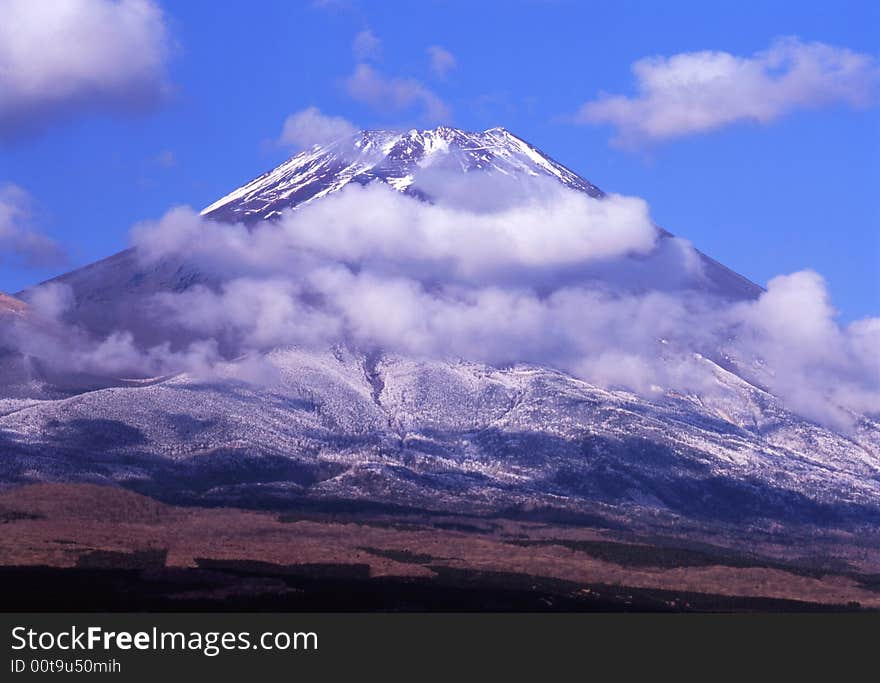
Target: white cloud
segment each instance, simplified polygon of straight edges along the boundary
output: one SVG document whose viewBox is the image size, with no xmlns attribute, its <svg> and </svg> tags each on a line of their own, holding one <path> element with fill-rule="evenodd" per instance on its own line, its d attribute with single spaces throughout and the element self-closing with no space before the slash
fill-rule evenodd
<svg viewBox="0 0 880 683">
<path fill-rule="evenodd" d="M 625 146 L 701 133 L 743 121 L 769 123 L 796 109 L 841 104 L 857 107 L 866 105 L 871 101 L 880 76 L 876 60 L 870 55 L 817 42 L 805 43 L 795 37 L 776 40 L 768 49 L 745 58 L 719 51 L 706 51 L 676 54 L 670 57 L 652 57 L 637 61 L 632 68 L 637 81 L 638 94 L 632 97 L 605 94 L 581 106 L 575 117 L 576 122 L 591 124 L 607 123 L 617 127 L 615 142 Z"/>
<path fill-rule="evenodd" d="M 86 110 L 137 110 L 156 103 L 167 91 L 166 66 L 170 50 L 170 38 L 162 11 L 153 0 L 54 0 L 50 2 L 27 0 L 3 0 L 0 24 L 0 137 L 12 137 Z"/>
<path fill-rule="evenodd" d="M 530 271 L 577 267 L 633 254 L 646 254 L 654 250 L 656 235 L 645 201 L 611 194 L 601 201 L 557 185 L 550 192 L 511 197 L 507 205 L 485 211 L 448 205 L 441 197 L 432 205 L 398 192 L 379 182 L 363 187 L 356 184 L 282 217 L 278 224 L 252 232 L 238 225 L 211 225 L 206 229 L 198 216 L 186 208 L 177 208 L 156 224 L 140 225 L 133 233 L 134 244 L 152 261 L 187 249 L 191 257 L 231 255 L 228 261 L 210 264 L 226 272 L 244 263 L 249 269 L 301 269 L 303 257 L 333 262 L 361 263 L 380 271 L 399 274 L 423 273 L 461 282 L 511 281 Z"/>
<path fill-rule="evenodd" d="M 415 107 L 421 108 L 424 117 L 428 120 L 434 122 L 448 121 L 450 117 L 449 109 L 442 99 L 418 80 L 410 78 L 387 77 L 366 63 L 359 63 L 352 74 L 345 82 L 348 93 L 356 100 L 382 111 L 397 112 Z"/>
<path fill-rule="evenodd" d="M 38 266 L 59 265 L 66 261 L 66 253 L 61 245 L 31 225 L 32 220 L 31 201 L 29 195 L 21 188 L 12 184 L 0 185 L 0 263 L 6 255 L 19 259 L 27 266 Z"/>
<path fill-rule="evenodd" d="M 334 261 L 366 263 L 392 270 L 408 270 L 411 265 L 434 272 L 443 272 L 444 277 L 474 281 L 523 270 L 571 266 L 636 253 L 645 254 L 653 249 L 656 235 L 645 203 L 639 199 L 613 195 L 600 202 L 584 194 L 565 189 L 531 199 L 527 203 L 503 207 L 491 212 L 464 210 L 448 205 L 423 203 L 378 183 L 366 187 L 350 186 L 335 196 L 290 214 L 284 222 L 292 246 Z"/>
<path fill-rule="evenodd" d="M 852 419 L 842 406 L 862 412 L 877 412 L 880 402 L 880 318 L 868 318 L 844 327 L 838 326 L 824 279 L 814 271 L 803 271 L 785 276 L 778 276 L 770 281 L 766 292 L 757 302 L 740 304 L 731 311 L 731 316 L 739 326 L 739 344 L 742 349 L 762 359 L 770 370 L 761 374 L 761 379 L 788 402 L 795 410 L 811 418 L 845 427 Z"/>
<path fill-rule="evenodd" d="M 30 305 L 32 311 L 43 318 L 56 321 L 60 321 L 64 314 L 73 307 L 75 299 L 72 289 L 67 284 L 56 282 L 46 282 L 28 291 L 24 297 L 25 301 Z"/>
<path fill-rule="evenodd" d="M 279 140 L 280 144 L 300 149 L 306 148 L 316 144 L 324 144 L 342 138 L 354 135 L 358 129 L 351 123 L 342 117 L 324 115 L 314 106 L 286 117 Z"/>
<path fill-rule="evenodd" d="M 166 293 L 158 295 L 157 302 L 165 311 L 170 312 L 182 327 L 216 338 L 223 338 L 244 344 L 250 348 L 264 349 L 280 345 L 299 344 L 323 344 L 341 334 L 341 322 L 338 316 L 306 305 L 302 301 L 303 287 L 289 278 L 273 277 L 256 278 L 244 277 L 227 281 L 219 292 L 202 286 L 196 287 L 179 294 Z"/>
<path fill-rule="evenodd" d="M 430 60 L 430 66 L 433 74 L 440 79 L 445 79 L 452 70 L 456 68 L 457 64 L 457 60 L 453 54 L 441 46 L 434 45 L 429 47 L 427 50 Z"/>
<path fill-rule="evenodd" d="M 382 50 L 382 41 L 369 29 L 365 29 L 356 34 L 352 44 L 352 51 L 354 56 L 357 61 L 361 61 L 376 60 L 381 58 Z"/>
</svg>

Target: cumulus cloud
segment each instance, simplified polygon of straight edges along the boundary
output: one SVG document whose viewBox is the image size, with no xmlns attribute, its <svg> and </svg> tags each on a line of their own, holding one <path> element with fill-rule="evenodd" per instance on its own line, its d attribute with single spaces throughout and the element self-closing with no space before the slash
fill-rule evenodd
<svg viewBox="0 0 880 683">
<path fill-rule="evenodd" d="M 450 109 L 442 99 L 418 80 L 411 78 L 389 77 L 379 72 L 367 63 L 359 63 L 352 74 L 344 81 L 347 91 L 351 97 L 378 110 L 394 113 L 415 108 L 420 109 L 424 118 L 433 122 L 449 121 Z"/>
<path fill-rule="evenodd" d="M 489 212 L 450 205 L 441 197 L 429 205 L 378 182 L 367 186 L 352 185 L 337 193 L 286 215 L 278 223 L 253 232 L 236 225 L 206 226 L 194 212 L 180 207 L 155 224 L 139 225 L 132 237 L 144 256 L 154 261 L 185 249 L 191 258 L 226 258 L 215 265 L 230 273 L 243 266 L 270 270 L 287 266 L 301 268 L 303 259 L 362 264 L 383 272 L 408 275 L 418 272 L 447 280 L 469 282 L 508 281 L 533 271 L 570 267 L 653 251 L 657 235 L 644 200 L 611 194 L 603 202 L 560 186 L 530 196 L 512 195 L 508 204 Z"/>
<path fill-rule="evenodd" d="M 738 345 L 749 354 L 762 360 L 766 367 L 755 372 L 758 379 L 784 398 L 793 409 L 809 417 L 843 426 L 852 419 L 844 407 L 861 412 L 877 412 L 880 403 L 880 318 L 868 318 L 841 328 L 836 322 L 836 312 L 832 306 L 826 284 L 820 275 L 812 271 L 802 271 L 786 276 L 779 276 L 769 281 L 766 293 L 759 300 L 734 307 L 730 314 L 738 325 Z"/>
<path fill-rule="evenodd" d="M 880 76 L 877 60 L 870 55 L 817 42 L 804 42 L 796 38 L 782 38 L 766 49 L 745 58 L 721 51 L 705 51 L 676 54 L 670 57 L 652 57 L 636 61 L 632 67 L 637 83 L 638 94 L 633 97 L 603 94 L 580 107 L 574 121 L 590 124 L 612 124 L 617 130 L 616 144 L 631 145 L 702 133 L 743 121 L 769 123 L 797 109 L 839 104 L 857 107 L 865 106 L 873 99 Z"/>
<path fill-rule="evenodd" d="M 356 60 L 360 62 L 380 59 L 382 52 L 382 41 L 369 29 L 365 29 L 356 34 L 352 44 L 352 51 Z"/>
<path fill-rule="evenodd" d="M 19 259 L 25 266 L 47 266 L 63 264 L 67 259 L 66 252 L 60 244 L 32 226 L 31 200 L 28 194 L 21 188 L 12 184 L 0 185 L 0 263 L 6 258 Z"/>
<path fill-rule="evenodd" d="M 23 299 L 30 305 L 31 312 L 43 318 L 55 321 L 60 321 L 66 312 L 74 306 L 75 298 L 72 290 L 68 285 L 58 282 L 47 282 L 27 292 Z"/>
<path fill-rule="evenodd" d="M 323 144 L 355 134 L 358 130 L 354 125 L 342 117 L 325 115 L 315 107 L 310 107 L 286 117 L 279 140 L 280 144 L 298 149 L 303 149 L 318 144 Z"/>
<path fill-rule="evenodd" d="M 66 320 L 65 315 L 75 303 L 72 292 L 66 285 L 59 283 L 46 283 L 28 291 L 27 300 L 29 305 L 25 313 L 0 326 L 0 350 L 17 350 L 24 355 L 40 359 L 42 366 L 53 369 L 55 373 L 86 373 L 103 377 L 156 376 L 171 372 L 187 371 L 207 375 L 212 373 L 215 366 L 231 363 L 219 353 L 217 342 L 210 339 L 199 339 L 183 347 L 166 342 L 146 349 L 136 342 L 133 334 L 126 330 L 118 330 L 102 338 L 94 338 L 75 324 Z"/>
<path fill-rule="evenodd" d="M 563 267 L 617 257 L 629 253 L 646 253 L 652 249 L 656 236 L 645 204 L 642 200 L 614 195 L 601 203 L 574 191 L 564 190 L 521 205 L 508 207 L 489 213 L 474 212 L 440 204 L 423 205 L 416 200 L 377 184 L 370 187 L 352 187 L 329 202 L 317 202 L 306 211 L 289 216 L 290 233 L 297 247 L 337 261 L 368 263 L 374 267 L 397 268 L 414 264 L 434 272 L 445 271 L 444 276 L 470 280 L 490 278 L 499 273 L 549 267 Z M 325 225 L 320 234 L 310 229 L 311 225 Z M 345 221 L 334 220 L 340 215 L 352 215 Z"/>
<path fill-rule="evenodd" d="M 449 51 L 442 47 L 434 44 L 427 49 L 430 61 L 431 70 L 434 75 L 442 80 L 446 78 L 451 71 L 455 69 L 457 65 L 457 61 L 454 55 Z"/>
<path fill-rule="evenodd" d="M 313 346 L 340 337 L 341 322 L 337 315 L 303 303 L 305 290 L 302 284 L 285 278 L 271 276 L 262 278 L 244 277 L 228 281 L 217 291 L 200 285 L 180 294 L 165 293 L 158 295 L 157 302 L 163 311 L 173 315 L 178 324 L 187 329 L 251 349 L 265 349 L 280 345 L 296 344 Z"/>
<path fill-rule="evenodd" d="M 215 341 L 209 339 L 197 341 L 182 349 L 174 349 L 167 343 L 144 349 L 139 346 L 130 332 L 121 331 L 113 333 L 96 343 L 83 336 L 78 337 L 61 352 L 48 357 L 64 359 L 64 369 L 103 375 L 111 374 L 119 377 L 138 376 L 158 376 L 171 373 L 186 371 L 198 376 L 212 376 L 214 367 L 221 364 L 226 365 L 231 364 L 220 355 Z"/>
<path fill-rule="evenodd" d="M 312 271 L 308 284 L 336 311 L 350 337 L 361 343 L 409 355 L 449 358 L 462 358 L 500 364 L 527 362 L 547 364 L 579 374 L 588 359 L 602 360 L 601 355 L 615 348 L 622 354 L 651 359 L 657 344 L 657 334 L 679 335 L 674 326 L 686 316 L 686 306 L 678 299 L 667 294 L 635 295 L 613 295 L 582 285 L 569 285 L 544 294 L 525 286 L 430 286 L 411 278 L 382 276 L 370 271 L 353 272 L 345 267 L 332 266 Z M 651 368 L 633 383 L 628 371 L 622 375 L 615 364 L 601 362 L 605 375 L 602 383 L 641 390 L 661 381 L 662 364 L 645 361 Z"/>
<path fill-rule="evenodd" d="M 170 39 L 163 12 L 153 0 L 56 0 L 50 3 L 27 0 L 3 0 L 0 27 L 0 137 L 12 137 L 86 110 L 140 110 L 157 102 L 167 90 L 166 66 L 170 51 Z"/>
</svg>

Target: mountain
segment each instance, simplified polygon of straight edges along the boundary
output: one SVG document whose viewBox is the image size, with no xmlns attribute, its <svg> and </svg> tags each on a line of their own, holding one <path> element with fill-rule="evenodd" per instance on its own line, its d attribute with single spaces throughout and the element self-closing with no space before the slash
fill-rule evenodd
<svg viewBox="0 0 880 683">
<path fill-rule="evenodd" d="M 699 358 L 718 386 L 711 398 L 665 391 L 649 397 L 596 387 L 552 368 L 525 364 L 501 367 L 461 361 L 431 361 L 337 345 L 327 349 L 275 348 L 265 358 L 278 370 L 278 380 L 268 387 L 195 374 L 108 381 L 104 386 L 66 384 L 63 392 L 0 404 L 0 480 L 11 483 L 45 480 L 111 482 L 170 501 L 253 506 L 355 504 L 489 514 L 550 515 L 648 527 L 772 530 L 782 524 L 862 532 L 880 523 L 880 422 L 860 415 L 852 432 L 844 434 L 799 417 L 763 387 L 749 382 L 720 356 Z M 382 182 L 425 201 L 433 201 L 414 180 L 423 169 L 548 179 L 602 201 L 603 191 L 502 128 L 476 134 L 443 127 L 405 132 L 365 131 L 352 138 L 307 150 L 205 208 L 202 215 L 214 221 L 237 221 L 253 226 L 356 183 Z M 58 278 L 72 288 L 76 302 L 72 317 L 95 334 L 136 326 L 146 313 L 151 293 L 183 290 L 211 278 L 185 262 L 167 259 L 147 269 L 132 249 Z M 710 291 L 732 301 L 754 299 L 762 289 L 704 255 L 700 255 Z M 148 341 L 153 325 L 141 325 L 140 335 Z M 673 240 L 672 234 L 657 228 L 661 240 Z"/>
<path fill-rule="evenodd" d="M 305 204 L 338 190 L 350 183 L 366 184 L 378 180 L 402 191 L 421 195 L 413 186 L 417 172 L 428 167 L 438 167 L 463 173 L 477 171 L 500 173 L 509 176 L 526 175 L 552 178 L 567 187 L 597 197 L 604 195 L 599 188 L 545 155 L 539 150 L 502 128 L 493 128 L 481 133 L 463 131 L 442 126 L 435 129 L 403 132 L 368 130 L 324 146 L 317 146 L 293 157 L 276 168 L 223 197 L 203 210 L 203 215 L 222 221 L 245 222 L 271 218 L 287 208 Z"/>
</svg>

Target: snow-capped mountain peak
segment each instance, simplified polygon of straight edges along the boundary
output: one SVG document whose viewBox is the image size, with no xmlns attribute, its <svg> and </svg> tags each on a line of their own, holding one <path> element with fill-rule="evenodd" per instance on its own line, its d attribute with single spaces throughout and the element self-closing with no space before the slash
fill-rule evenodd
<svg viewBox="0 0 880 683">
<path fill-rule="evenodd" d="M 432 129 L 411 129 L 407 131 L 367 130 L 325 145 L 317 145 L 292 157 L 281 165 L 228 194 L 204 209 L 202 214 L 218 220 L 252 222 L 277 216 L 282 210 L 310 202 L 337 190 L 352 182 L 363 184 L 378 180 L 404 192 L 411 191 L 415 173 L 420 169 L 438 166 L 463 172 L 486 171 L 512 176 L 522 175 L 554 178 L 567 187 L 598 197 L 603 194 L 596 186 L 552 159 L 535 147 L 500 126 L 481 132 L 471 132 L 443 126 Z"/>
</svg>

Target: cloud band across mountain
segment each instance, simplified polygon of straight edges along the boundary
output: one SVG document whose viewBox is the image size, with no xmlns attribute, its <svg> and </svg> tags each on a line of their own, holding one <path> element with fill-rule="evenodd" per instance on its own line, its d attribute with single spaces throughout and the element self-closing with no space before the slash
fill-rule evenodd
<svg viewBox="0 0 880 683">
<path fill-rule="evenodd" d="M 870 319 L 839 327 L 822 278 L 808 271 L 772 280 L 767 292 L 754 301 L 732 302 L 705 290 L 698 254 L 684 241 L 657 235 L 642 201 L 629 198 L 596 199 L 565 189 L 530 196 L 512 192 L 509 206 L 478 211 L 422 202 L 381 185 L 351 188 L 273 221 L 250 227 L 214 224 L 185 209 L 174 210 L 157 223 L 139 227 L 133 236 L 142 258 L 154 263 L 162 259 L 183 259 L 218 278 L 219 284 L 159 295 L 155 302 L 162 315 L 207 341 L 221 341 L 243 351 L 290 344 L 311 346 L 345 341 L 358 347 L 432 358 L 462 358 L 496 364 L 521 362 L 552 365 L 598 385 L 649 394 L 671 390 L 709 396 L 721 390 L 703 356 L 736 366 L 738 373 L 782 396 L 795 411 L 839 428 L 851 428 L 855 415 L 880 404 L 880 365 L 871 350 L 880 344 L 880 322 Z"/>
</svg>

